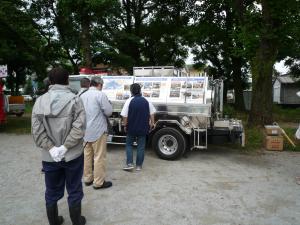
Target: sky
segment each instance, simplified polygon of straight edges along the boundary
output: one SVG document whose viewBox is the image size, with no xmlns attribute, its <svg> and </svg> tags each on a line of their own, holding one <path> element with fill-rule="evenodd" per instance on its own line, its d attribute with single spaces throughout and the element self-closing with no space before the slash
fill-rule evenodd
<svg viewBox="0 0 300 225">
<path fill-rule="evenodd" d="M 276 63 L 275 65 L 275 69 L 281 73 L 282 74 L 284 74 L 288 72 L 288 67 L 284 66 L 284 60 L 281 61 Z"/>
</svg>

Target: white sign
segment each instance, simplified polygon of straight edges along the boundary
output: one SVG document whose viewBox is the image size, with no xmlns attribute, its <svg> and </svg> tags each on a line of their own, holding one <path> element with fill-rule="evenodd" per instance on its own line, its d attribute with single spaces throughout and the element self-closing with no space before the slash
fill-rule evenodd
<svg viewBox="0 0 300 225">
<path fill-rule="evenodd" d="M 7 66 L 5 65 L 0 65 L 0 78 L 7 77 Z"/>
<path fill-rule="evenodd" d="M 135 77 L 135 83 L 139 83 L 142 88 L 142 95 L 148 99 L 152 102 L 181 103 L 191 103 L 206 104 L 205 93 L 207 90 L 207 77 Z"/>
<path fill-rule="evenodd" d="M 141 91 L 143 96 L 152 102 L 166 102 L 167 90 L 168 77 L 135 77 L 135 83 L 138 83 L 141 87 Z"/>
<path fill-rule="evenodd" d="M 104 83 L 102 91 L 104 92 L 111 101 L 124 101 L 131 97 L 130 88 L 131 83 L 137 83 L 141 86 L 141 90 L 143 97 L 147 98 L 150 102 L 169 103 L 185 103 L 202 104 L 206 104 L 206 98 L 207 86 L 208 82 L 207 77 L 144 77 L 122 76 L 102 76 Z"/>
<path fill-rule="evenodd" d="M 185 91 L 186 98 L 186 102 L 189 103 L 195 103 L 206 104 L 206 99 L 205 94 L 207 90 L 208 78 L 206 77 L 189 77 L 187 78 L 186 93 Z"/>
<path fill-rule="evenodd" d="M 106 94 L 109 99 L 115 101 L 115 100 L 119 100 L 123 101 L 129 98 L 130 98 L 131 94 L 130 93 L 130 86 L 133 82 L 133 77 L 131 76 L 102 76 L 104 83 L 102 91 Z"/>
</svg>

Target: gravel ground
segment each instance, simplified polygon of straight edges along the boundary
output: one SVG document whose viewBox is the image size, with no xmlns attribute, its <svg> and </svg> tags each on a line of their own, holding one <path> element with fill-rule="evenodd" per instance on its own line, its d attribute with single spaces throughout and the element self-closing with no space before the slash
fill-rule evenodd
<svg viewBox="0 0 300 225">
<path fill-rule="evenodd" d="M 107 180 L 113 180 L 113 187 L 106 190 L 95 190 L 90 187 L 84 187 L 85 196 L 82 203 L 83 213 L 87 219 L 87 225 L 162 225 L 239 225 L 261 225 L 284 225 L 288 224 L 295 225 L 300 224 L 300 186 L 295 178 L 300 177 L 300 152 L 266 152 L 262 154 L 244 154 L 226 149 L 214 147 L 204 151 L 195 151 L 178 161 L 165 161 L 158 159 L 154 153 L 148 149 L 146 155 L 144 167 L 141 172 L 125 172 L 121 169 L 124 162 L 124 146 L 108 146 L 108 159 Z M 0 225 L 43 225 L 47 224 L 44 199 L 44 177 L 40 171 L 41 167 L 39 150 L 34 145 L 30 135 L 10 135 L 1 133 L 0 138 Z M 66 225 L 72 224 L 68 215 L 66 196 L 59 203 L 60 214 L 64 216 Z"/>
</svg>

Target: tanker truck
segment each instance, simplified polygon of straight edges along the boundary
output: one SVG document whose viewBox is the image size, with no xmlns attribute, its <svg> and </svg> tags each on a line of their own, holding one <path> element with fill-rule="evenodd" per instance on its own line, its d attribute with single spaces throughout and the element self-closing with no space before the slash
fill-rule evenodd
<svg viewBox="0 0 300 225">
<path fill-rule="evenodd" d="M 207 149 L 209 144 L 237 143 L 244 146 L 244 129 L 241 121 L 233 118 L 223 118 L 223 81 L 219 79 L 211 80 L 206 76 L 190 77 L 184 70 L 176 68 L 172 66 L 161 66 L 159 67 L 133 67 L 133 76 L 101 76 L 104 82 L 102 91 L 107 95 L 113 107 L 113 111 L 112 115 L 109 119 L 109 131 L 107 143 L 114 144 L 125 144 L 126 135 L 120 113 L 125 102 L 130 96 L 130 84 L 135 83 L 140 84 L 143 97 L 152 102 L 156 109 L 155 118 L 155 125 L 148 135 L 148 142 L 160 158 L 167 160 L 173 160 L 178 159 L 187 151 L 199 149 Z M 100 75 L 83 74 L 78 75 L 71 75 L 69 79 L 71 88 L 76 90 L 80 90 L 80 80 L 84 77 L 89 78 Z"/>
</svg>

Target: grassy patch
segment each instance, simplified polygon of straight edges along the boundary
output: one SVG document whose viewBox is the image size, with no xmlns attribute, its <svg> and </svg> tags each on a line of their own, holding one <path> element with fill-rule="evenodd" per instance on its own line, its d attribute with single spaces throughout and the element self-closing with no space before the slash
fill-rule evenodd
<svg viewBox="0 0 300 225">
<path fill-rule="evenodd" d="M 24 134 L 30 134 L 31 132 L 31 116 L 32 108 L 34 103 L 32 102 L 26 102 L 25 107 L 25 113 L 23 116 L 19 117 L 18 117 L 14 115 L 8 115 L 7 117 L 7 121 L 5 124 L 1 124 L 0 127 L 0 133 L 5 133 Z"/>
<path fill-rule="evenodd" d="M 273 109 L 273 113 L 274 121 L 290 122 L 294 122 L 299 123 L 300 119 L 300 108 L 284 108 L 277 105 L 274 105 Z"/>
<path fill-rule="evenodd" d="M 30 114 L 32 113 L 32 109 L 34 104 L 31 100 L 30 102 L 26 102 L 25 107 L 25 113 Z"/>
<path fill-rule="evenodd" d="M 263 147 L 264 143 L 264 135 L 263 131 L 260 127 L 257 127 L 253 128 L 245 128 L 245 149 L 248 150 L 260 149 Z"/>
<path fill-rule="evenodd" d="M 277 105 L 274 105 L 273 113 L 274 121 L 278 122 L 280 126 L 284 129 L 286 133 L 290 138 L 296 145 L 295 149 L 284 136 L 284 150 L 293 151 L 300 151 L 300 141 L 295 139 L 295 135 L 298 125 L 300 118 L 299 108 L 294 109 L 292 108 L 283 108 Z M 230 118 L 236 118 L 242 120 L 244 125 L 245 133 L 245 149 L 235 145 L 230 147 L 236 147 L 239 149 L 243 149 L 247 151 L 259 150 L 264 148 L 265 144 L 265 137 L 264 128 L 259 127 L 251 128 L 247 128 L 248 113 L 235 110 L 232 106 L 228 105 L 224 105 L 224 115 L 226 115 Z M 290 122 L 294 127 L 288 126 Z"/>
<path fill-rule="evenodd" d="M 17 117 L 13 115 L 9 115 L 7 118 L 7 122 L 4 124 L 0 125 L 0 133 L 5 133 L 24 134 L 30 134 L 31 132 L 31 119 L 30 114 L 26 114 L 21 117 Z"/>
<path fill-rule="evenodd" d="M 257 127 L 255 128 L 245 128 L 245 139 L 246 137 L 245 146 L 245 150 L 251 150 L 251 151 L 265 148 L 265 135 L 264 128 Z M 282 138 L 284 139 L 284 145 L 283 149 L 286 151 L 300 151 L 300 141 L 295 139 L 295 134 L 296 130 L 295 128 L 287 127 L 282 127 L 291 140 L 293 141 L 296 146 L 296 148 L 293 147 L 289 142 L 286 137 Z"/>
<path fill-rule="evenodd" d="M 289 137 L 294 143 L 296 146 L 296 148 L 293 148 L 293 147 L 284 136 L 284 150 L 296 151 L 300 151 L 300 141 L 298 140 L 296 140 L 295 135 L 297 128 L 283 127 L 283 129 L 284 129 L 286 133 Z"/>
</svg>

